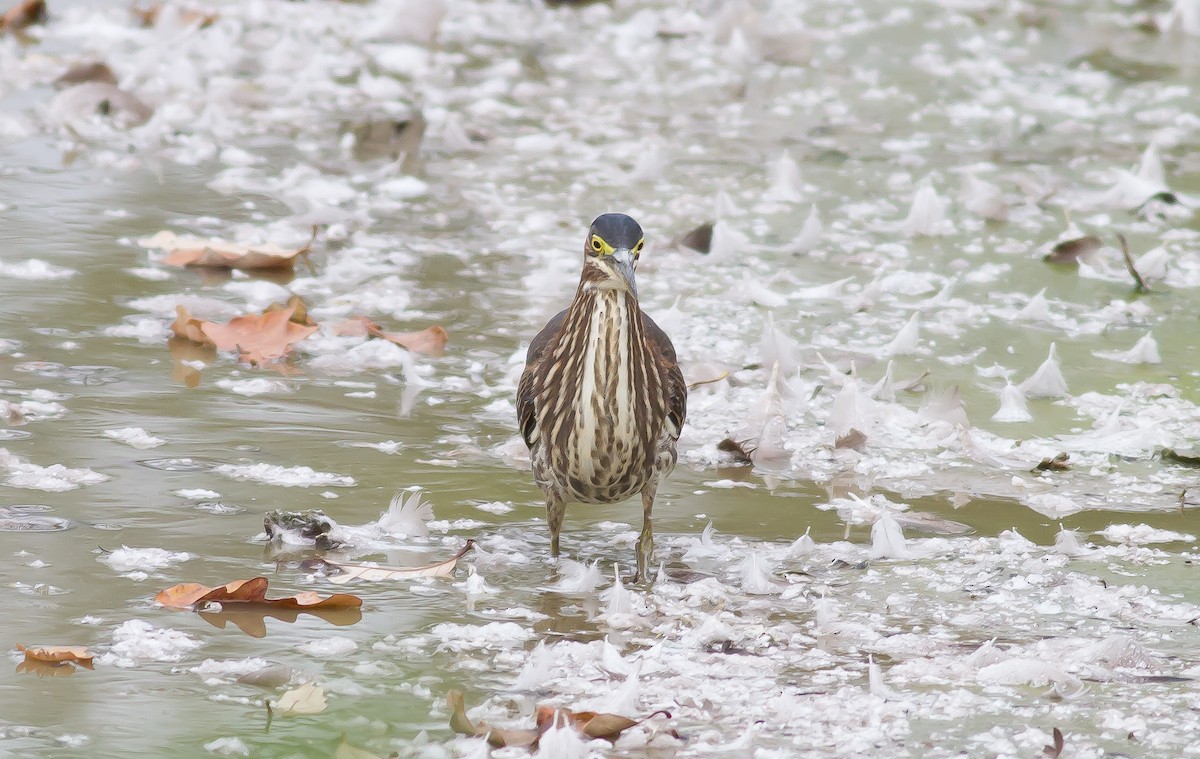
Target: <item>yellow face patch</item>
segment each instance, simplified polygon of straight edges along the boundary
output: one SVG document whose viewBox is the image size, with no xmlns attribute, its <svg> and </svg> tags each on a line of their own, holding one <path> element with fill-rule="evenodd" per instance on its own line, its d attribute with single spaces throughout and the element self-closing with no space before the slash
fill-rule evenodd
<svg viewBox="0 0 1200 759">
<path fill-rule="evenodd" d="M 589 247 L 595 254 L 604 256 L 611 255 L 615 249 L 599 236 L 594 234 L 589 241 Z"/>
</svg>

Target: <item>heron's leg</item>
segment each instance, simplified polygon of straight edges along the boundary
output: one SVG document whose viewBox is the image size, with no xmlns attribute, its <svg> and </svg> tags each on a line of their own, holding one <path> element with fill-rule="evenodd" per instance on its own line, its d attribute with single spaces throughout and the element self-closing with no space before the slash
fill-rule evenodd
<svg viewBox="0 0 1200 759">
<path fill-rule="evenodd" d="M 565 502 L 563 498 L 555 493 L 549 491 L 546 498 L 547 518 L 551 539 L 550 552 L 553 557 L 559 556 L 560 549 L 559 540 L 561 529 L 565 514 Z"/>
<path fill-rule="evenodd" d="M 649 570 L 653 553 L 653 533 L 652 512 L 657 486 L 657 481 L 653 481 L 645 486 L 641 492 L 644 515 L 643 520 L 643 526 L 637 542 L 637 568 L 634 581 L 650 580 Z"/>
</svg>

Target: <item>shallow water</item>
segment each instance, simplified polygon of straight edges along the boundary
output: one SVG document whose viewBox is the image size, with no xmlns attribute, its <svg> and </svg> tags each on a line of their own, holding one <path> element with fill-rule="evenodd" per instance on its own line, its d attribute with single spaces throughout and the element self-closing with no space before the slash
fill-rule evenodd
<svg viewBox="0 0 1200 759">
<path fill-rule="evenodd" d="M 382 756 L 483 756 L 482 741 L 450 734 L 445 692 L 462 687 L 477 721 L 528 726 L 535 703 L 672 716 L 579 754 L 645 756 L 1035 755 L 1060 726 L 1074 755 L 1187 755 L 1198 727 L 1196 629 L 1196 469 L 1162 458 L 1162 447 L 1194 452 L 1200 436 L 1200 374 L 1196 370 L 1200 227 L 1191 207 L 1200 194 L 1196 36 L 1147 34 L 1136 25 L 1168 6 L 930 2 L 903 9 L 880 3 L 647 4 L 554 9 L 512 2 L 452 5 L 432 45 L 421 41 L 419 3 L 253 2 L 213 4 L 220 18 L 202 30 L 165 15 L 154 29 L 136 29 L 123 4 L 57 2 L 31 41 L 0 36 L 0 338 L 0 399 L 26 405 L 5 436 L 3 501 L 5 516 L 68 519 L 71 530 L 0 532 L 6 641 L 15 668 L 18 644 L 85 644 L 97 654 L 96 669 L 58 677 L 0 673 L 0 752 L 14 756 L 196 756 L 223 749 L 258 756 L 326 756 L 345 738 Z M 571 295 L 587 220 L 612 208 L 635 214 L 651 241 L 638 277 L 644 307 L 671 333 L 690 381 L 731 377 L 693 389 L 679 467 L 654 508 L 659 557 L 674 577 L 613 597 L 612 565 L 632 562 L 638 506 L 572 507 L 563 543 L 567 556 L 603 568 L 598 588 L 549 563 L 539 495 L 522 467 L 511 407 L 524 344 Z M 246 367 L 232 357 L 166 345 L 176 301 L 219 320 L 282 300 L 297 292 L 321 323 L 364 314 L 397 331 L 444 324 L 452 340 L 440 359 L 324 334 L 302 344 L 290 372 Z M 397 489 L 423 487 L 435 513 L 428 538 L 357 531 L 348 558 L 411 565 L 444 559 L 471 537 L 483 548 L 455 578 L 336 587 L 259 541 L 264 512 L 320 508 L 345 527 L 375 523 Z M 228 620 L 155 607 L 154 593 L 178 582 L 214 584 L 262 574 L 276 593 L 349 591 L 365 599 L 361 621 L 344 627 L 322 618 Z M 319 222 L 312 272 L 267 279 L 169 268 L 135 241 L 159 231 L 300 245 Z M 140 128 L 53 106 L 52 79 L 83 55 L 101 57 L 157 113 Z M 415 101 L 429 122 L 413 184 L 387 156 L 357 160 L 347 133 L 365 118 L 404 119 Z M 318 716 L 266 715 L 285 689 L 233 683 L 257 659 L 285 665 L 326 688 L 330 706 Z M 1044 361 L 1055 342 L 1068 395 L 1028 401 L 1030 422 L 993 422 L 1004 371 L 1021 383 Z M 1102 196 L 1133 169 L 1153 142 L 1178 203 L 1144 206 Z M 1051 268 L 1040 257 L 1066 231 L 1066 218 L 1108 244 L 1093 267 Z M 1122 231 L 1136 257 L 1163 245 L 1168 268 L 1147 294 L 1136 294 L 1113 246 Z M 1001 187 L 1007 222 L 985 222 L 958 193 L 965 170 Z M 283 471 L 288 487 L 222 475 L 218 465 L 310 467 L 329 481 L 303 487 L 304 472 Z M 925 177 L 948 206 L 921 236 L 909 205 Z M 715 218 L 718 236 L 708 257 L 666 245 L 670 237 Z M 727 435 L 780 455 L 744 468 L 716 449 Z M 1123 364 L 1095 353 L 1127 350 L 1151 331 L 1162 362 Z M 886 513 L 903 524 L 907 543 L 872 550 L 871 524 Z M 866 396 L 892 358 L 897 382 L 932 372 L 917 390 Z M 166 442 L 141 450 L 104 433 L 135 426 Z M 833 447 L 842 423 L 867 434 L 861 452 Z M 883 349 L 917 312 L 918 340 Z M 1031 469 L 1068 451 L 1070 470 L 1038 474 Z M 517 680 L 539 640 L 550 655 Z M 785 339 L 763 346 L 767 311 Z M 124 546 L 146 550 L 119 566 L 111 553 Z M 869 686 L 868 655 L 880 665 L 884 686 Z M 802 231 L 813 206 L 822 221 L 819 236 Z M 269 393 L 245 395 L 251 379 L 269 380 Z M 1048 305 L 1020 313 L 1042 288 Z M 784 387 L 767 392 L 775 359 Z M 861 387 L 844 390 L 852 361 Z"/>
</svg>

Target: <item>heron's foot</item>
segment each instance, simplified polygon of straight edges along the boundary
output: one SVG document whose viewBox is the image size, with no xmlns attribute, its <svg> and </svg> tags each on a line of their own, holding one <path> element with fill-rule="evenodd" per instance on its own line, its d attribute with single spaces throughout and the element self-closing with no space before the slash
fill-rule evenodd
<svg viewBox="0 0 1200 759">
<path fill-rule="evenodd" d="M 654 542 L 652 530 L 649 525 L 645 525 L 637 542 L 637 568 L 632 582 L 653 582 L 654 577 L 652 572 L 653 546 Z"/>
</svg>

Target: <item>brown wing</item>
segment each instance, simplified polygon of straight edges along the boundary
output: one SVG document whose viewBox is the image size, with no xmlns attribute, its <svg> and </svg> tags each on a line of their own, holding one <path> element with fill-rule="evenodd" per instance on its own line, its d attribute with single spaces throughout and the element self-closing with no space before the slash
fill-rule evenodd
<svg viewBox="0 0 1200 759">
<path fill-rule="evenodd" d="M 648 337 L 655 347 L 661 371 L 665 381 L 665 391 L 667 398 L 668 419 L 674 426 L 673 438 L 677 440 L 686 418 L 687 394 L 687 386 L 679 366 L 673 345 L 667 334 L 643 311 L 642 315 Z"/>
<path fill-rule="evenodd" d="M 528 447 L 533 448 L 533 432 L 536 426 L 536 406 L 535 402 L 536 390 L 534 379 L 538 375 L 544 352 L 551 341 L 561 330 L 567 312 L 566 308 L 551 319 L 541 331 L 536 335 L 528 348 L 525 367 L 518 385 L 517 406 L 518 426 Z"/>
</svg>

